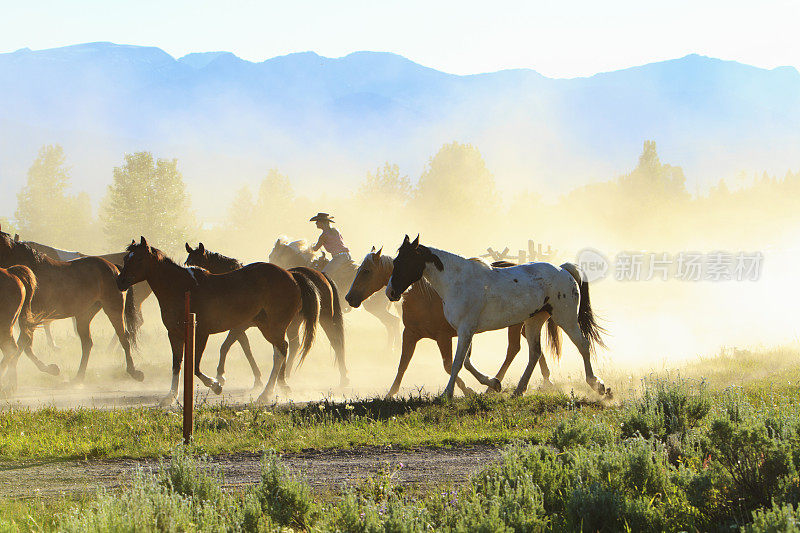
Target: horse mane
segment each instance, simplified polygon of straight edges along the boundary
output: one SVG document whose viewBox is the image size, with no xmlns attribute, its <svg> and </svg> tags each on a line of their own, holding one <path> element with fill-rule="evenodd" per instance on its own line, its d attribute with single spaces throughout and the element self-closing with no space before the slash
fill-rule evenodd
<svg viewBox="0 0 800 533">
<path fill-rule="evenodd" d="M 195 277 L 192 271 L 195 271 L 206 274 L 211 274 L 208 270 L 202 267 L 196 266 L 183 266 L 176 262 L 160 249 L 150 246 L 149 248 L 158 261 L 178 268 L 185 272 L 194 279 Z M 134 251 L 136 247 L 141 245 L 137 243 L 131 243 L 126 247 L 125 251 L 129 253 Z"/>
<path fill-rule="evenodd" d="M 412 284 L 410 289 L 403 294 L 403 299 L 410 297 L 413 295 L 418 295 L 418 297 L 424 298 L 427 302 L 432 303 L 436 300 L 441 300 L 441 298 L 430 283 L 422 277 L 421 279 Z"/>
<path fill-rule="evenodd" d="M 480 265 L 488 269 L 491 269 L 491 266 L 488 264 L 482 258 L 478 257 L 473 257 L 468 259 L 471 261 Z"/>
<path fill-rule="evenodd" d="M 243 267 L 242 263 L 238 260 L 234 258 L 227 256 L 217 252 L 213 252 L 206 250 L 206 256 L 210 263 L 221 267 L 233 269 L 233 270 L 238 269 Z"/>
<path fill-rule="evenodd" d="M 28 244 L 20 241 L 15 241 L 11 238 L 10 234 L 0 231 L 0 236 L 6 243 L 11 251 L 12 254 L 21 254 L 24 258 L 29 259 L 32 263 L 41 264 L 53 264 L 54 260 L 36 250 Z"/>
</svg>

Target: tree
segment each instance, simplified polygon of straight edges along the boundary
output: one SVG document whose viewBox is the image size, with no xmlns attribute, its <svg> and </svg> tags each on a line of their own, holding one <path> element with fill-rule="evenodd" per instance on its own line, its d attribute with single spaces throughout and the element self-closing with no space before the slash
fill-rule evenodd
<svg viewBox="0 0 800 533">
<path fill-rule="evenodd" d="M 26 184 L 17 195 L 18 205 L 15 215 L 22 239 L 37 241 L 60 248 L 84 250 L 92 246 L 88 241 L 91 234 L 92 216 L 91 201 L 86 193 L 75 195 L 69 194 L 70 182 L 69 169 L 66 165 L 66 157 L 62 147 L 58 145 L 45 145 L 40 149 L 37 157 L 28 171 Z"/>
<path fill-rule="evenodd" d="M 356 194 L 357 200 L 363 202 L 363 207 L 373 207 L 379 210 L 396 210 L 404 206 L 410 199 L 412 195 L 412 186 L 407 176 L 401 176 L 398 165 L 386 162 L 383 166 L 376 169 L 375 173 L 368 173 L 366 179 L 360 186 Z"/>
<path fill-rule="evenodd" d="M 649 207 L 665 203 L 687 201 L 690 197 L 689 193 L 686 188 L 686 179 L 681 167 L 661 163 L 657 153 L 655 141 L 644 141 L 643 150 L 639 158 L 637 167 L 630 173 L 620 178 L 620 185 L 624 192 L 630 195 L 635 202 L 641 202 Z"/>
<path fill-rule="evenodd" d="M 151 243 L 167 251 L 176 251 L 182 247 L 195 223 L 190 210 L 190 202 L 182 176 L 177 167 L 177 160 L 155 159 L 149 151 L 125 155 L 125 165 L 113 169 L 113 180 L 103 204 L 103 218 L 105 234 L 110 246 L 117 249 L 141 235 L 145 235 Z"/>
<path fill-rule="evenodd" d="M 436 155 L 429 160 L 428 166 L 420 178 L 414 199 L 415 203 L 422 213 L 437 221 L 452 220 L 481 219 L 494 213 L 500 204 L 493 176 L 488 169 L 478 149 L 472 145 L 453 142 L 442 147 Z"/>
</svg>

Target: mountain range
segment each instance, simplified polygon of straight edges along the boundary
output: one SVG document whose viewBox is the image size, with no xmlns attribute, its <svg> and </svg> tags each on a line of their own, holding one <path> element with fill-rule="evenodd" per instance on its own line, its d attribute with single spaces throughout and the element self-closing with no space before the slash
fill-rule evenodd
<svg viewBox="0 0 800 533">
<path fill-rule="evenodd" d="M 296 53 L 255 63 L 226 52 L 193 53 L 177 59 L 158 48 L 98 42 L 37 51 L 26 49 L 0 55 L 0 181 L 6 194 L 0 195 L 0 214 L 11 214 L 27 169 L 42 143 L 60 143 L 66 148 L 75 188 L 100 198 L 126 151 L 150 150 L 160 157 L 177 158 L 199 211 L 218 216 L 238 185 L 257 182 L 269 167 L 278 167 L 302 191 L 350 189 L 384 161 L 396 162 L 414 181 L 442 144 L 454 141 L 474 143 L 481 151 L 502 190 L 527 189 L 553 195 L 590 181 L 611 179 L 633 167 L 645 139 L 657 140 L 662 161 L 684 167 L 691 188 L 701 189 L 739 171 L 780 173 L 800 167 L 800 74 L 791 66 L 767 70 L 735 62 L 695 55 L 582 78 L 552 79 L 526 69 L 462 76 L 436 71 L 392 53 L 356 52 L 341 58 L 324 58 L 312 52 Z"/>
</svg>

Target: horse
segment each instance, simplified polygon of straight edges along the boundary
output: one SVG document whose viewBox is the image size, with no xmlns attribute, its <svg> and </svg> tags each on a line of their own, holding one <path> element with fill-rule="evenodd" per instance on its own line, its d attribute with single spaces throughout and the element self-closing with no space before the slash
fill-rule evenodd
<svg viewBox="0 0 800 533">
<path fill-rule="evenodd" d="M 452 338 L 457 335 L 455 329 L 447 322 L 444 313 L 442 300 L 425 279 L 421 279 L 411 285 L 410 289 L 402 294 L 402 318 L 404 326 L 401 355 L 396 377 L 386 397 L 393 397 L 399 390 L 402 379 L 414 353 L 416 345 L 423 338 L 432 339 L 436 341 L 440 351 L 445 371 L 450 374 L 452 366 Z M 382 248 L 378 251 L 374 248 L 367 254 L 360 265 L 355 278 L 345 298 L 352 307 L 357 308 L 363 300 L 388 285 L 393 269 L 392 257 L 381 254 Z M 504 363 L 489 385 L 490 390 L 495 390 L 504 377 L 508 368 L 520 349 L 520 337 L 523 330 L 523 324 L 518 324 L 508 328 L 508 348 Z M 548 321 L 548 338 L 551 351 L 556 357 L 560 357 L 560 340 L 558 329 L 552 321 Z M 540 364 L 545 387 L 552 386 L 549 369 L 543 355 Z M 472 391 L 457 377 L 456 384 L 466 394 Z M 493 264 L 499 267 L 514 265 L 498 262 Z"/>
<path fill-rule="evenodd" d="M 147 281 L 158 299 L 163 323 L 167 330 L 173 357 L 173 371 L 171 389 L 161 402 L 162 406 L 171 405 L 176 399 L 185 339 L 184 314 L 186 292 L 190 292 L 190 308 L 197 316 L 195 347 L 195 375 L 216 394 L 222 393 L 222 386 L 219 381 L 203 374 L 199 367 L 209 334 L 231 331 L 235 340 L 254 323 L 274 349 L 272 370 L 264 390 L 257 400 L 261 403 L 271 398 L 281 370 L 285 364 L 288 347 L 287 333 L 293 321 L 299 318 L 304 326 L 301 356 L 302 362 L 313 342 L 319 311 L 319 297 L 313 284 L 304 276 L 297 276 L 275 265 L 267 263 L 254 263 L 223 274 L 213 274 L 199 266 L 183 267 L 174 262 L 158 249 L 150 246 L 142 235 L 139 244 L 134 241 L 127 247 L 122 269 L 117 277 L 117 288 L 122 291 L 141 281 Z"/>
<path fill-rule="evenodd" d="M 343 317 L 337 287 L 330 278 L 317 270 L 305 267 L 296 267 L 288 269 L 293 275 L 304 275 L 312 281 L 321 297 L 319 323 L 328 338 L 333 349 L 340 373 L 340 387 L 344 387 L 349 383 L 345 361 Z M 215 274 L 225 273 L 243 267 L 242 263 L 236 259 L 219 253 L 207 250 L 202 242 L 194 249 L 186 242 L 187 257 L 184 264 L 204 268 Z M 219 365 L 217 371 L 217 379 L 222 382 L 227 353 L 234 341 L 239 341 L 250 363 L 257 383 L 260 381 L 260 373 L 251 353 L 249 342 L 244 332 L 238 339 L 232 339 L 230 334 L 221 346 Z M 298 349 L 298 330 L 299 324 L 295 322 L 289 333 L 289 353 L 282 374 L 284 379 L 290 376 Z"/>
<path fill-rule="evenodd" d="M 6 269 L 0 268 L 0 349 L 4 355 L 0 366 L 0 378 L 2 378 L 7 368 L 11 367 L 11 378 L 12 388 L 16 383 L 16 361 L 20 354 L 26 347 L 22 342 L 31 340 L 36 321 L 31 309 L 31 302 L 37 286 L 36 276 L 29 267 L 17 265 Z M 18 347 L 13 336 L 13 325 L 18 322 L 22 334 L 20 335 L 21 343 Z"/>
<path fill-rule="evenodd" d="M 285 268 L 304 266 L 323 271 L 328 262 L 323 253 L 321 257 L 316 257 L 313 251 L 305 245 L 305 240 L 290 242 L 283 238 L 278 238 L 275 243 L 269 255 L 269 261 Z M 378 293 L 363 301 L 363 308 L 378 319 L 383 324 L 387 331 L 387 345 L 391 348 L 397 345 L 400 339 L 400 319 L 389 311 L 390 303 L 383 293 Z M 337 288 L 350 287 L 356 275 L 357 266 L 352 262 L 340 271 L 331 276 Z M 349 306 L 345 300 L 345 304 Z"/>
<path fill-rule="evenodd" d="M 578 349 L 583 359 L 587 384 L 600 395 L 610 395 L 611 391 L 593 373 L 590 358 L 596 344 L 605 347 L 602 337 L 603 329 L 598 325 L 591 307 L 588 284 L 577 266 L 569 263 L 557 267 L 548 263 L 528 263 L 514 267 L 493 268 L 483 263 L 470 260 L 446 251 L 421 245 L 418 236 L 412 243 L 407 234 L 393 262 L 393 269 L 385 292 L 390 300 L 397 301 L 410 285 L 424 277 L 442 298 L 445 317 L 457 332 L 458 344 L 449 380 L 444 392 L 445 397 L 452 397 L 456 379 L 463 364 L 470 369 L 469 354 L 473 335 L 480 332 L 505 328 L 523 322 L 529 347 L 529 361 L 515 391 L 515 395 L 521 395 L 526 389 L 534 367 L 541 357 L 540 331 L 548 315 L 553 322 L 564 331 Z"/>
<path fill-rule="evenodd" d="M 141 307 L 145 299 L 149 297 L 152 292 L 146 283 L 141 283 L 133 286 L 125 301 L 126 306 L 133 305 L 134 309 L 127 312 L 129 316 L 134 316 L 134 321 L 132 327 L 137 330 L 143 323 L 143 318 Z M 64 261 L 71 261 L 71 260 L 90 256 L 80 252 L 63 250 L 32 241 L 21 241 L 35 250 L 53 259 Z M 104 254 L 99 256 L 115 265 L 118 269 L 121 268 L 123 258 L 125 254 L 123 252 Z M 59 348 L 55 343 L 51 332 L 50 323 L 46 323 L 43 327 L 46 335 L 48 344 L 53 351 L 57 351 Z M 113 346 L 116 339 L 112 338 L 109 344 L 109 351 Z"/>
<path fill-rule="evenodd" d="M 137 381 L 143 381 L 145 375 L 136 368 L 131 355 L 131 346 L 136 339 L 135 318 L 132 313 L 134 306 L 124 306 L 123 296 L 116 287 L 115 281 L 119 271 L 115 265 L 100 257 L 85 257 L 67 261 L 56 260 L 42 254 L 25 244 L 12 240 L 9 234 L 0 231 L 0 266 L 5 268 L 19 264 L 29 267 L 36 276 L 38 287 L 32 300 L 32 311 L 38 322 L 45 323 L 58 319 L 76 317 L 77 329 L 82 344 L 82 355 L 79 367 L 73 381 L 80 384 L 84 379 L 89 357 L 93 343 L 90 331 L 90 324 L 95 315 L 102 309 L 109 319 L 124 350 L 127 373 Z M 20 342 L 24 344 L 24 351 L 40 371 L 55 375 L 60 371 L 56 365 L 45 365 L 33 353 L 28 332 L 22 331 Z"/>
</svg>

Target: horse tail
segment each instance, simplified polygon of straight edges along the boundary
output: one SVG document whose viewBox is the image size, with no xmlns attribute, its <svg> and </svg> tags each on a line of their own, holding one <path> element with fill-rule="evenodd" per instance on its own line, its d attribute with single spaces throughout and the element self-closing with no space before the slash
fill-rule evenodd
<svg viewBox="0 0 800 533">
<path fill-rule="evenodd" d="M 606 330 L 598 324 L 597 318 L 594 313 L 591 307 L 588 282 L 585 278 L 577 265 L 570 263 L 565 263 L 560 266 L 572 275 L 579 287 L 579 296 L 580 300 L 578 312 L 578 323 L 581 331 L 585 337 L 589 340 L 590 350 L 594 351 L 595 346 L 606 347 L 601 335 L 606 334 Z"/>
<path fill-rule="evenodd" d="M 136 303 L 136 298 L 133 286 L 130 286 L 125 293 L 124 310 L 125 327 L 129 342 L 132 347 L 137 344 L 138 333 L 139 329 L 143 322 L 141 310 Z"/>
<path fill-rule="evenodd" d="M 20 328 L 24 330 L 28 336 L 32 335 L 33 331 L 41 320 L 41 317 L 36 317 L 32 311 L 32 300 L 38 285 L 37 279 L 34 273 L 29 267 L 22 265 L 15 265 L 7 269 L 7 271 L 21 281 L 25 289 L 25 295 L 21 311 L 19 317 L 19 322 Z"/>
<path fill-rule="evenodd" d="M 338 289 L 335 283 L 328 274 L 323 272 L 323 275 L 330 285 L 332 293 L 332 320 L 335 330 L 341 337 L 340 343 L 341 345 L 341 353 L 344 354 L 344 346 L 345 342 L 344 337 L 344 326 L 343 313 Z M 338 354 L 340 351 L 334 351 Z"/>
<path fill-rule="evenodd" d="M 291 273 L 300 288 L 301 298 L 301 313 L 304 331 L 301 347 L 301 352 L 298 367 L 304 362 L 306 356 L 314 341 L 316 328 L 319 319 L 320 307 L 320 295 L 312 281 L 306 274 L 301 271 L 292 271 Z"/>
<path fill-rule="evenodd" d="M 547 342 L 550 353 L 558 359 L 561 359 L 561 348 L 562 344 L 561 340 L 560 329 L 550 317 L 547 321 Z"/>
</svg>

